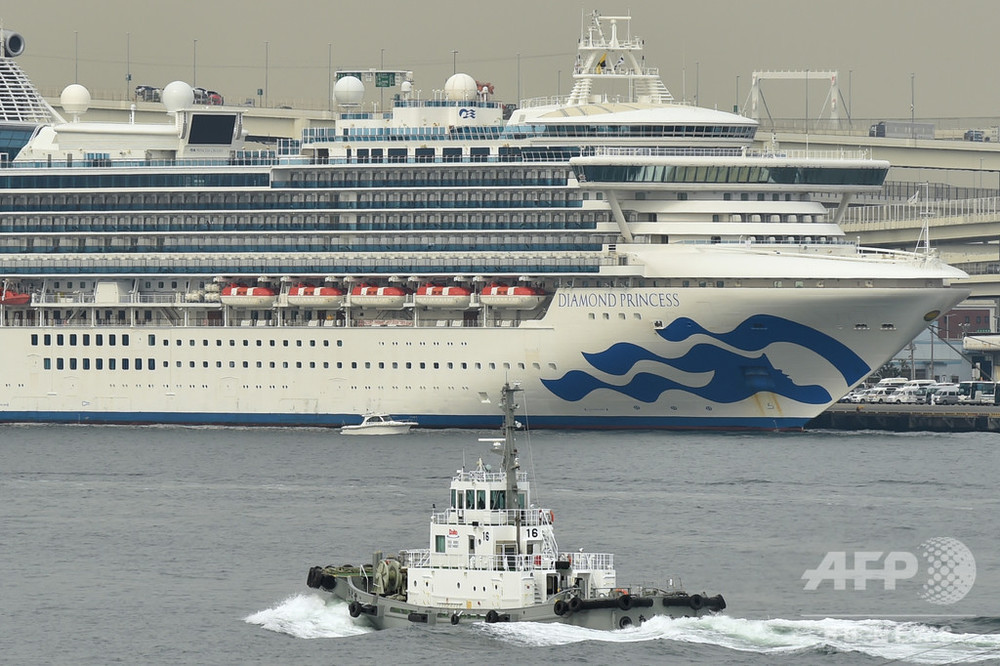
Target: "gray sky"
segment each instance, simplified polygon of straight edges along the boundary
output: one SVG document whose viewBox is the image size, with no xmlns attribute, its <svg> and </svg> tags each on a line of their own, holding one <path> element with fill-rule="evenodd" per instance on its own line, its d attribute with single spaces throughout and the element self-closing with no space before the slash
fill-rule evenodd
<svg viewBox="0 0 1000 666">
<path fill-rule="evenodd" d="M 912 74 L 916 117 L 1000 117 L 1000 3 L 995 0 L 686 0 L 626 0 L 621 5 L 573 0 L 504 0 L 499 2 L 430 0 L 347 2 L 332 0 L 284 0 L 260 3 L 243 0 L 21 0 L 0 8 L 4 28 L 22 33 L 27 46 L 18 63 L 45 94 L 54 94 L 77 77 L 96 97 L 109 92 L 125 95 L 127 63 L 135 84 L 162 85 L 179 78 L 215 90 L 232 100 L 252 96 L 266 84 L 272 103 L 311 100 L 319 107 L 327 97 L 330 51 L 334 71 L 339 67 L 377 67 L 384 52 L 385 67 L 414 70 L 416 87 L 426 97 L 451 74 L 454 49 L 459 70 L 495 84 L 497 99 L 516 101 L 519 53 L 522 98 L 568 91 L 582 11 L 597 8 L 607 15 L 632 10 L 633 33 L 646 39 L 646 65 L 659 67 L 665 84 L 677 98 L 698 96 L 701 105 L 731 110 L 738 92 L 744 102 L 753 69 L 839 70 L 843 97 L 849 99 L 854 118 L 910 117 Z M 764 90 L 774 117 L 801 117 L 808 102 L 810 117 L 818 116 L 829 88 L 823 80 L 807 86 L 802 82 L 772 82 Z"/>
</svg>

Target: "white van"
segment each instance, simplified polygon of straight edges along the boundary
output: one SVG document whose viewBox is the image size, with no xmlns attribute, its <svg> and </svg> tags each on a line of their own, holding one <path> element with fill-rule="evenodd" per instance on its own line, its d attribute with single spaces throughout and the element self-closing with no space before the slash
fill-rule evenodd
<svg viewBox="0 0 1000 666">
<path fill-rule="evenodd" d="M 861 394 L 858 402 L 867 403 L 883 403 L 887 402 L 887 397 L 896 391 L 896 387 L 890 386 L 879 385 Z"/>
<path fill-rule="evenodd" d="M 926 385 L 914 385 L 908 384 L 886 396 L 885 401 L 888 403 L 913 404 L 924 404 L 926 401 L 925 395 L 929 387 Z"/>
<path fill-rule="evenodd" d="M 958 404 L 959 392 L 957 385 L 940 385 L 932 388 L 930 394 L 930 404 L 943 405 L 951 405 Z"/>
</svg>

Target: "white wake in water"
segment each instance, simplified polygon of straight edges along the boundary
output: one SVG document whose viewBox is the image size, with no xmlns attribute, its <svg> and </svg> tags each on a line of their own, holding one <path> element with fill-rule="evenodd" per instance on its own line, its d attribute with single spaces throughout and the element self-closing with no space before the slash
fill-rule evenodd
<svg viewBox="0 0 1000 666">
<path fill-rule="evenodd" d="M 300 638 L 335 638 L 367 633 L 374 630 L 355 625 L 350 617 L 347 604 L 340 600 L 327 600 L 317 595 L 297 595 L 290 597 L 274 607 L 255 613 L 245 618 L 246 622 L 258 625 L 266 629 Z"/>
<path fill-rule="evenodd" d="M 1000 636 L 992 634 L 960 634 L 918 623 L 905 623 L 886 620 L 854 620 L 836 619 L 808 620 L 751 620 L 721 616 L 675 619 L 655 617 L 638 627 L 617 631 L 600 631 L 558 624 L 513 623 L 507 624 L 479 625 L 499 639 L 519 644 L 539 647 L 593 641 L 618 643 L 664 640 L 716 646 L 732 650 L 764 654 L 827 653 L 833 651 L 841 653 L 858 653 L 880 658 L 927 664 L 972 663 L 996 659 L 1000 653 Z"/>
<path fill-rule="evenodd" d="M 953 633 L 947 629 L 914 622 L 897 622 L 883 619 L 855 620 L 829 618 L 818 620 L 749 620 L 724 616 L 674 619 L 655 617 L 637 627 L 616 631 L 600 631 L 556 623 L 513 623 L 479 624 L 473 626 L 498 640 L 533 647 L 559 646 L 587 641 L 614 643 L 625 643 L 664 640 L 718 647 L 731 650 L 761 654 L 857 653 L 883 659 L 925 664 L 971 663 L 995 660 L 1000 656 L 1000 634 Z M 336 638 L 368 633 L 375 630 L 353 624 L 345 602 L 314 595 L 294 595 L 273 607 L 247 616 L 244 621 L 273 631 L 301 638 Z"/>
</svg>

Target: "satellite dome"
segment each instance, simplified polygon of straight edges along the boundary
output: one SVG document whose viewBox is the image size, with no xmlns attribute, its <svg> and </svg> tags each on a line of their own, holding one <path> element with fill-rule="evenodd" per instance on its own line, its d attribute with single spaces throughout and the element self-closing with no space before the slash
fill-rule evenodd
<svg viewBox="0 0 1000 666">
<path fill-rule="evenodd" d="M 450 77 L 445 84 L 445 92 L 448 99 L 452 101 L 469 101 L 476 99 L 477 87 L 475 80 L 470 75 L 463 73 L 457 73 Z"/>
<path fill-rule="evenodd" d="M 174 113 L 182 109 L 187 108 L 192 106 L 194 102 L 194 93 L 192 87 L 183 81 L 175 81 L 168 84 L 163 90 L 161 95 L 161 99 L 168 113 Z"/>
<path fill-rule="evenodd" d="M 88 110 L 91 100 L 91 96 L 87 88 L 79 84 L 69 84 L 62 92 L 60 98 L 60 102 L 63 108 L 68 114 L 75 115 L 79 115 L 84 113 Z"/>
<path fill-rule="evenodd" d="M 400 84 L 400 89 L 402 93 L 410 93 L 412 90 L 412 82 L 408 81 L 403 81 L 401 85 Z"/>
<path fill-rule="evenodd" d="M 354 76 L 344 76 L 337 81 L 334 87 L 334 99 L 339 105 L 354 106 L 360 104 L 364 96 L 364 85 L 361 80 Z"/>
</svg>

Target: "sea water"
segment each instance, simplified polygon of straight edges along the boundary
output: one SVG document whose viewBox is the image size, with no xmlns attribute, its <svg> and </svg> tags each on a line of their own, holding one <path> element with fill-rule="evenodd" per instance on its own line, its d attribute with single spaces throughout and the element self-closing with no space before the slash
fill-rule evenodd
<svg viewBox="0 0 1000 666">
<path fill-rule="evenodd" d="M 494 457 L 477 438 L 494 432 L 418 430 L 396 437 L 345 437 L 332 430 L 11 425 L 0 427 L 0 653 L 6 663 L 199 663 L 650 663 L 791 664 L 974 663 L 1000 660 L 1000 585 L 997 530 L 1000 507 L 996 481 L 1000 435 L 840 432 L 729 434 L 534 431 L 519 438 L 521 464 L 533 478 L 537 504 L 553 509 L 560 549 L 614 553 L 620 583 L 662 584 L 671 578 L 692 593 L 723 594 L 730 606 L 720 615 L 695 619 L 653 619 L 626 631 L 598 631 L 552 624 L 461 624 L 374 632 L 352 621 L 345 604 L 304 585 L 309 566 L 369 562 L 373 550 L 427 548 L 430 512 L 449 503 L 448 483 L 456 470 Z M 927 586 L 969 586 L 933 566 L 925 547 L 935 539 L 961 545 L 975 562 L 974 584 L 948 605 L 927 601 Z"/>
</svg>

